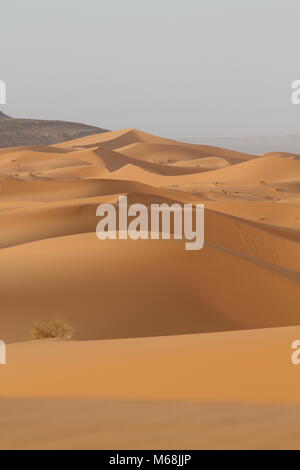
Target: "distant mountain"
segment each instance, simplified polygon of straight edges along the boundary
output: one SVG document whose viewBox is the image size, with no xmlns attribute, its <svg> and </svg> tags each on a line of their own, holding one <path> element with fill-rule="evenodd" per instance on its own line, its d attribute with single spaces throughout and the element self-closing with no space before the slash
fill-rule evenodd
<svg viewBox="0 0 300 470">
<path fill-rule="evenodd" d="M 199 138 L 181 139 L 182 141 L 195 144 L 211 145 L 224 148 L 257 155 L 275 151 L 278 152 L 284 152 L 300 154 L 300 134 L 295 135 L 277 136 L 264 137 L 260 136 L 255 137 L 235 138 L 216 138 L 212 137 L 208 138 Z"/>
<path fill-rule="evenodd" d="M 0 148 L 19 146 L 44 145 L 48 145 L 103 132 L 108 131 L 104 129 L 79 123 L 75 123 L 62 121 L 58 121 L 27 119 L 17 119 L 6 115 L 0 111 Z"/>
</svg>

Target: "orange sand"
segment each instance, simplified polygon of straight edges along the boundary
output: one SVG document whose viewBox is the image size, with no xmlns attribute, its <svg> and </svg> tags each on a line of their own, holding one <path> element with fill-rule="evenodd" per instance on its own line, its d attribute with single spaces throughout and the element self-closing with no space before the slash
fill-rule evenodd
<svg viewBox="0 0 300 470">
<path fill-rule="evenodd" d="M 273 153 L 260 157 L 213 147 L 180 143 L 131 129 L 90 136 L 46 147 L 21 147 L 0 150 L 0 293 L 1 297 L 0 338 L 8 342 L 8 365 L 0 366 L 1 426 L 1 448 L 168 448 L 299 448 L 296 420 L 299 414 L 300 369 L 290 363 L 291 341 L 300 338 L 299 302 L 300 298 L 300 161 L 289 154 Z M 102 202 L 116 202 L 125 193 L 130 202 L 205 203 L 205 247 L 202 251 L 185 252 L 183 242 L 172 240 L 117 240 L 99 241 L 96 237 L 96 207 Z M 65 320 L 75 327 L 74 341 L 28 341 L 30 326 L 36 321 L 47 321 L 57 317 Z M 118 431 L 119 426 L 125 427 L 127 438 Z M 66 423 L 59 431 L 56 420 Z M 173 420 L 181 422 L 175 431 Z"/>
</svg>

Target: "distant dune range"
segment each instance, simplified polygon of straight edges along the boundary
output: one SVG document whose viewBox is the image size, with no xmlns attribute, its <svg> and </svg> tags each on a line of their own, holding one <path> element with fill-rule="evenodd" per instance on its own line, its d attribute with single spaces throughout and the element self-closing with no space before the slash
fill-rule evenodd
<svg viewBox="0 0 300 470">
<path fill-rule="evenodd" d="M 252 153 L 257 155 L 272 151 L 277 151 L 294 153 L 298 153 L 300 148 L 300 134 L 289 134 L 291 135 L 269 136 L 263 136 L 241 137 L 236 138 L 228 137 L 207 137 L 187 139 L 182 139 L 183 141 L 195 144 L 202 143 L 200 144 L 214 145 L 225 148 L 238 150 L 244 152 Z"/>
<path fill-rule="evenodd" d="M 8 365 L 0 369 L 0 396 L 16 397 L 27 411 L 32 405 L 25 399 L 76 399 L 80 410 L 85 409 L 87 398 L 93 398 L 100 411 L 104 400 L 130 400 L 157 401 L 158 411 L 161 403 L 168 400 L 194 402 L 198 414 L 200 403 L 233 403 L 256 403 L 257 426 L 262 438 L 266 430 L 260 423 L 268 413 L 278 417 L 278 411 L 263 408 L 269 404 L 299 404 L 300 381 L 298 367 L 290 365 L 291 342 L 300 336 L 300 155 L 279 152 L 258 156 L 211 146 L 188 144 L 158 137 L 133 129 L 93 134 L 51 145 L 41 144 L 0 149 L 0 296 L 1 300 L 0 335 L 8 344 Z M 159 202 L 205 203 L 205 245 L 202 251 L 185 251 L 183 240 L 97 240 L 95 232 L 97 222 L 96 207 L 102 202 L 117 203 L 119 195 L 127 195 L 129 203 L 138 202 L 148 205 Z M 35 321 L 46 321 L 59 317 L 75 327 L 74 342 L 46 341 L 28 342 L 30 327 Z M 283 447 L 297 447 L 292 436 L 294 423 L 288 418 Z M 63 437 L 52 445 L 61 448 L 68 443 L 87 445 L 82 434 L 78 441 Z M 228 449 L 234 444 L 226 441 L 227 427 L 220 425 L 218 439 Z M 18 441 L 16 435 L 6 441 L 10 447 L 33 446 L 32 442 Z M 138 447 L 139 440 L 134 434 L 129 444 L 122 440 L 120 445 Z M 196 428 L 188 426 L 182 435 L 192 438 Z M 165 446 L 181 445 L 164 435 Z M 208 426 L 214 426 L 215 414 L 208 412 Z M 250 429 L 249 419 L 243 418 L 243 429 Z M 236 442 L 247 448 L 247 439 L 239 441 L 236 434 Z M 184 424 L 191 411 L 182 411 Z M 110 442 L 113 448 L 115 442 L 113 436 L 101 442 Z M 281 446 L 274 437 L 270 442 L 273 447 Z M 206 448 L 215 447 L 213 441 L 205 441 Z M 113 417 L 119 406 L 110 405 Z M 258 434 L 250 445 L 257 446 Z M 162 418 L 162 428 L 169 421 Z"/>
</svg>

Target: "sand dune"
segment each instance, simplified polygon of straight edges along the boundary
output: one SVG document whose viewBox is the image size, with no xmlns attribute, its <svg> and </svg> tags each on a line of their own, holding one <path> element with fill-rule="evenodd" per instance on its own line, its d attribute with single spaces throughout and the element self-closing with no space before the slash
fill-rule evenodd
<svg viewBox="0 0 300 470">
<path fill-rule="evenodd" d="M 52 447 L 61 448 L 120 446 L 124 448 L 158 446 L 158 440 L 148 435 L 150 415 L 157 416 L 156 424 L 162 437 L 162 447 L 178 447 L 229 448 L 298 447 L 296 418 L 299 412 L 299 376 L 297 367 L 290 364 L 291 342 L 299 337 L 300 263 L 300 162 L 298 157 L 280 152 L 256 156 L 209 146 L 187 144 L 154 136 L 132 128 L 89 136 L 49 146 L 0 149 L 0 294 L 1 298 L 0 337 L 8 343 L 8 364 L 0 367 L 0 394 L 7 409 L 1 419 L 13 424 L 18 429 L 2 437 L 0 446 L 12 448 Z M 129 203 L 205 203 L 205 245 L 202 251 L 185 251 L 183 240 L 97 240 L 95 232 L 97 222 L 96 209 L 101 202 L 117 203 L 119 195 L 127 195 Z M 28 341 L 30 328 L 34 322 L 49 321 L 60 317 L 75 327 L 74 341 Z M 42 427 L 37 423 L 38 409 L 48 417 L 55 407 L 54 417 L 65 415 L 66 425 L 60 434 L 54 423 Z M 115 429 L 123 422 L 128 426 L 128 439 L 124 440 Z M 168 413 L 181 421 L 176 437 Z M 77 429 L 72 433 L 74 405 L 77 410 Z M 22 411 L 17 419 L 11 410 L 15 406 Z M 106 430 L 113 419 L 113 435 Z M 26 422 L 32 430 L 24 437 Z M 102 413 L 106 424 L 98 424 Z M 103 438 L 96 443 L 98 431 Z M 140 425 L 148 428 L 140 433 Z M 95 421 L 90 420 L 94 409 Z"/>
<path fill-rule="evenodd" d="M 94 398 L 124 400 L 172 400 L 233 403 L 281 403 L 300 404 L 300 383 L 298 366 L 293 365 L 291 361 L 291 343 L 300 336 L 300 326 L 293 327 L 261 329 L 257 330 L 163 337 L 81 342 L 52 340 L 21 343 L 9 345 L 8 354 L 10 365 L 1 369 L 0 397 L 51 397 Z"/>
<path fill-rule="evenodd" d="M 208 201 L 205 203 L 207 208 L 220 212 L 256 222 L 261 222 L 261 223 L 278 227 L 284 227 L 292 229 L 296 229 L 296 231 L 284 232 L 286 233 L 290 233 L 290 236 L 294 236 L 298 239 L 298 231 L 300 227 L 299 205 L 289 199 L 288 200 L 279 202 L 284 202 L 284 204 L 279 204 L 275 201 L 261 201 L 259 204 L 255 201 L 237 201 L 231 200 L 221 201 L 223 200 L 215 201 Z"/>
<path fill-rule="evenodd" d="M 274 450 L 287 449 L 299 449 L 299 405 L 264 405 L 193 403 L 175 402 L 131 401 L 115 401 L 91 399 L 51 399 L 0 399 L 0 437 L 0 449 L 142 449 L 270 449 Z M 59 430 L 57 424 L 59 415 Z M 10 426 L 6 428 L 9 420 Z"/>
<path fill-rule="evenodd" d="M 95 135 L 48 147 L 1 150 L 1 190 L 0 219 L 2 228 L 0 239 L 2 261 L 0 268 L 2 303 L 7 315 L 1 319 L 1 332 L 7 342 L 25 340 L 30 324 L 37 319 L 48 319 L 55 315 L 64 315 L 76 326 L 76 338 L 93 339 L 144 336 L 294 325 L 298 324 L 297 304 L 299 300 L 299 220 L 296 203 L 288 203 L 290 197 L 298 191 L 300 162 L 280 156 L 253 157 L 219 149 L 180 143 L 130 129 Z M 153 202 L 204 202 L 207 206 L 204 250 L 191 254 L 184 251 L 180 241 L 113 241 L 101 242 L 95 237 L 96 207 L 101 202 L 116 202 L 120 194 L 126 194 L 130 202 L 142 202 L 149 205 Z M 227 167 L 214 170 L 178 175 L 154 173 L 149 166 L 181 169 L 185 161 L 194 171 L 202 158 L 226 159 Z M 21 165 L 27 176 L 8 174 L 14 165 Z M 255 307 L 244 299 L 250 299 L 255 291 L 257 303 Z M 97 320 L 99 294 L 101 298 L 101 323 Z M 122 287 L 119 296 L 112 294 L 120 282 Z M 165 162 L 156 164 L 157 151 Z M 228 161 L 238 158 L 248 160 L 233 164 Z M 12 295 L 15 284 L 19 290 L 17 298 Z M 167 158 L 168 152 L 175 156 L 170 164 Z M 89 322 L 85 322 L 85 310 L 89 309 Z M 287 193 L 286 185 L 294 185 L 291 193 Z M 39 302 L 44 306 L 40 313 Z M 148 147 L 142 151 L 140 145 Z"/>
<path fill-rule="evenodd" d="M 114 172 L 114 177 L 120 178 L 124 177 L 128 178 L 131 171 L 132 179 L 145 182 L 145 178 L 152 178 L 152 182 L 159 186 L 164 186 L 177 183 L 177 185 L 196 183 L 221 184 L 254 185 L 273 183 L 290 183 L 299 181 L 300 169 L 300 162 L 296 160 L 287 160 L 280 157 L 261 157 L 256 159 L 236 165 L 218 169 L 204 173 L 179 176 L 172 176 L 170 179 L 168 175 L 155 176 L 147 174 L 147 172 L 137 166 L 129 164 Z"/>
<path fill-rule="evenodd" d="M 262 232 L 261 244 L 257 241 L 257 245 L 245 237 L 247 229 L 240 226 L 241 238 L 231 239 L 230 228 L 223 224 L 228 236 L 225 247 L 219 246 L 217 237 L 211 244 L 208 240 L 204 249 L 197 252 L 184 251 L 183 241 L 171 240 L 113 240 L 99 241 L 93 233 L 54 238 L 2 249 L 0 271 L 0 290 L 3 311 L 7 313 L 1 320 L 1 333 L 7 342 L 25 340 L 31 325 L 37 318 L 42 321 L 61 316 L 76 327 L 75 337 L 81 339 L 96 339 L 196 333 L 211 331 L 293 325 L 298 324 L 299 282 L 299 260 L 298 243 L 284 238 L 281 246 L 279 237 Z M 256 303 L 244 302 L 254 294 Z M 224 272 L 230 272 L 230 276 L 224 276 Z M 90 315 L 86 321 L 86 310 Z M 274 242 L 274 252 L 270 246 Z M 17 287 L 18 295 L 13 295 Z M 64 220 L 62 215 L 60 226 Z"/>
<path fill-rule="evenodd" d="M 299 449 L 299 376 L 297 367 L 290 363 L 291 344 L 300 334 L 300 327 L 166 337 L 83 342 L 69 342 L 53 340 L 12 344 L 7 348 L 10 365 L 1 368 L 0 407 L 0 448 L 9 449 L 136 449 L 140 448 L 159 449 Z M 56 423 L 59 416 L 59 429 Z"/>
<path fill-rule="evenodd" d="M 284 201 L 289 198 L 294 200 L 299 192 L 299 174 L 300 162 L 296 159 L 288 158 L 281 153 L 258 157 L 251 156 L 213 147 L 199 146 L 172 141 L 129 129 L 90 136 L 61 144 L 47 147 L 11 149 L 6 152 L 1 151 L 0 178 L 5 181 L 19 180 L 23 181 L 95 178 L 122 179 L 141 182 L 158 187 L 175 187 L 189 193 L 207 193 L 208 200 L 233 199 L 244 200 L 246 199 Z"/>
<path fill-rule="evenodd" d="M 183 160 L 189 160 L 191 155 L 199 152 L 199 156 L 216 156 L 225 158 L 227 157 L 233 160 L 244 160 L 254 158 L 253 155 L 233 151 L 211 146 L 190 144 L 159 137 L 134 129 L 121 129 L 123 130 L 113 131 L 108 133 L 104 133 L 72 140 L 52 147 L 71 148 L 87 148 L 91 146 L 99 145 L 104 148 L 114 150 L 133 145 L 132 149 L 137 149 L 140 144 L 144 144 L 145 148 L 148 144 L 152 151 L 158 147 L 153 147 L 153 145 L 172 147 L 171 149 L 171 156 L 175 150 L 180 153 L 180 149 L 187 151 L 185 152 Z M 136 157 L 140 158 L 141 154 L 134 151 Z M 128 148 L 129 152 L 124 151 L 132 156 L 131 152 Z M 142 159 L 147 159 L 147 153 Z M 163 152 L 162 147 L 157 148 Z M 176 155 L 174 159 L 176 160 Z"/>
</svg>

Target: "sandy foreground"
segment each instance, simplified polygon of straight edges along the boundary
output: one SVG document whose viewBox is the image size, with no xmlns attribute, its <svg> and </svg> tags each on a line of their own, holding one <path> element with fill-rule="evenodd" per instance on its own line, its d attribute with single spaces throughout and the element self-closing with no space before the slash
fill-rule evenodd
<svg viewBox="0 0 300 470">
<path fill-rule="evenodd" d="M 279 328 L 193 335 L 80 342 L 53 340 L 11 344 L 8 348 L 8 365 L 1 368 L 0 430 L 0 448 L 120 448 L 124 449 L 147 448 L 197 448 L 202 449 L 229 448 L 299 448 L 300 388 L 299 366 L 291 364 L 291 343 L 300 336 L 300 327 Z"/>
<path fill-rule="evenodd" d="M 149 338 L 90 341 L 70 341 L 52 340 L 16 343 L 8 346 L 8 365 L 1 367 L 0 410 L 0 448 L 117 448 L 121 449 L 150 448 L 194 448 L 198 449 L 263 448 L 299 448 L 300 388 L 299 366 L 291 364 L 291 345 L 295 338 L 300 338 L 300 327 L 287 327 L 231 332 Z"/>
<path fill-rule="evenodd" d="M 5 432 L 1 433 L 0 449 L 160 449 L 299 449 L 299 429 L 300 407 L 284 405 L 255 405 L 167 402 L 111 401 L 101 400 L 27 399 L 5 399 L 0 401 L 0 419 L 1 427 L 5 427 Z"/>
<path fill-rule="evenodd" d="M 299 301 L 300 297 L 300 156 L 277 152 L 256 156 L 214 147 L 186 144 L 153 136 L 131 128 L 87 137 L 51 146 L 0 149 L 0 295 L 1 301 L 0 338 L 8 343 L 6 366 L 0 366 L 0 448 L 300 448 L 300 367 L 291 364 L 291 343 L 300 337 Z M 103 202 L 116 203 L 120 195 L 127 195 L 129 202 L 205 203 L 205 247 L 200 251 L 185 252 L 183 240 L 98 240 L 95 234 L 97 206 Z M 35 321 L 49 321 L 59 317 L 74 327 L 73 341 L 50 340 L 30 341 L 30 328 Z"/>
<path fill-rule="evenodd" d="M 82 397 L 114 399 L 209 401 L 228 402 L 300 403 L 300 385 L 299 366 L 291 364 L 292 342 L 300 338 L 300 327 L 284 327 L 242 331 L 145 338 L 87 341 L 45 340 L 15 343 L 8 346 L 8 364 L 1 367 L 1 397 Z"/>
</svg>

